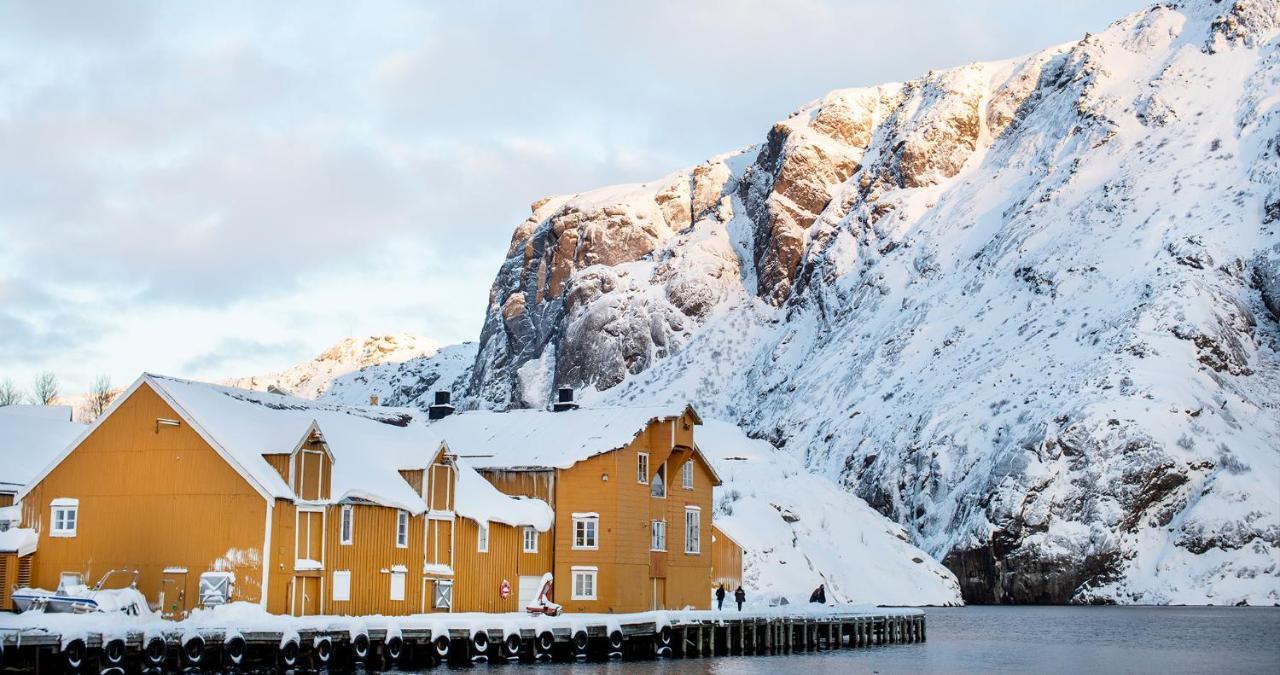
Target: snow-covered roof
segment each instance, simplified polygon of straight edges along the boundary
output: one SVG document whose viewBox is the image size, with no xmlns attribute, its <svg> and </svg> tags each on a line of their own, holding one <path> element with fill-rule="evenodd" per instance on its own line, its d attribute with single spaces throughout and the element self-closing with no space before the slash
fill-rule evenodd
<svg viewBox="0 0 1280 675">
<path fill-rule="evenodd" d="M 424 501 L 396 470 L 407 456 L 417 455 L 423 467 L 438 447 L 425 424 L 425 414 L 405 409 L 329 404 L 277 394 L 246 390 L 155 375 L 144 375 L 145 379 L 173 404 L 209 441 L 225 452 L 231 462 L 273 497 L 292 498 L 296 497 L 281 475 L 263 458 L 264 454 L 292 453 L 314 428 L 320 432 L 334 458 L 330 495 L 336 499 L 355 497 L 421 514 L 426 508 Z"/>
<path fill-rule="evenodd" d="M 679 417 L 691 408 L 680 405 L 645 407 L 584 408 L 558 412 L 539 410 L 515 410 L 504 412 L 481 411 L 457 413 L 434 423 L 430 428 L 454 453 L 465 458 L 474 468 L 568 468 L 579 461 L 626 446 L 653 421 Z"/>
<path fill-rule="evenodd" d="M 554 519 L 554 513 L 547 503 L 541 499 L 510 496 L 500 491 L 468 465 L 466 460 L 458 460 L 456 464 L 457 470 L 457 488 L 454 507 L 456 514 L 481 523 L 498 522 L 513 526 L 530 526 L 541 532 L 549 531 Z"/>
<path fill-rule="evenodd" d="M 20 405 L 0 407 L 0 492 L 14 492 L 35 478 L 41 469 L 62 451 L 87 427 L 71 421 L 71 408 L 67 406 L 36 406 Z"/>
<path fill-rule="evenodd" d="M 12 528 L 0 532 L 0 553 L 16 553 L 20 558 L 37 550 L 38 536 L 35 530 L 27 528 Z"/>
</svg>

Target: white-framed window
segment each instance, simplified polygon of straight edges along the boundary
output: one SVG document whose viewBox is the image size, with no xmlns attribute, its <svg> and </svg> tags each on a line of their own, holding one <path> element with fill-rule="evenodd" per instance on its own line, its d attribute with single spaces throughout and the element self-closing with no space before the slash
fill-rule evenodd
<svg viewBox="0 0 1280 675">
<path fill-rule="evenodd" d="M 572 592 L 572 600 L 597 600 L 597 591 L 598 571 L 596 567 L 576 566 L 571 568 Z"/>
<path fill-rule="evenodd" d="M 642 452 L 637 453 L 637 482 L 641 484 L 648 484 L 649 464 L 649 457 L 648 453 Z"/>
<path fill-rule="evenodd" d="M 527 526 L 523 528 L 523 553 L 538 553 L 538 533 L 535 528 Z"/>
<path fill-rule="evenodd" d="M 694 463 L 692 459 L 688 459 L 682 466 L 682 486 L 684 489 L 691 490 L 694 488 Z"/>
<path fill-rule="evenodd" d="M 349 505 L 345 505 L 341 507 L 340 524 L 340 545 L 351 545 L 353 542 L 353 521 L 354 517 L 353 506 Z"/>
<path fill-rule="evenodd" d="M 689 554 L 699 554 L 701 538 L 700 533 L 700 521 L 701 513 L 699 507 L 686 507 L 685 514 L 685 552 Z"/>
<path fill-rule="evenodd" d="M 396 544 L 397 548 L 407 548 L 409 537 L 409 513 L 400 510 L 397 515 Z"/>
<path fill-rule="evenodd" d="M 60 498 L 51 502 L 51 525 L 50 536 L 55 537 L 76 537 L 78 521 L 78 499 Z"/>
<path fill-rule="evenodd" d="M 405 599 L 406 577 L 406 571 L 402 569 L 392 569 L 390 577 L 390 600 L 395 601 L 402 601 Z"/>
<path fill-rule="evenodd" d="M 332 597 L 332 601 L 350 601 L 351 572 L 348 570 L 337 570 L 333 572 L 331 593 Z"/>
<path fill-rule="evenodd" d="M 599 520 L 598 516 L 574 516 L 573 521 L 573 549 L 598 549 L 598 530 Z"/>
<path fill-rule="evenodd" d="M 482 523 L 478 525 L 477 532 L 477 552 L 487 553 L 489 550 L 489 527 L 487 523 Z"/>
<path fill-rule="evenodd" d="M 655 520 L 651 522 L 651 551 L 666 551 L 666 522 L 662 520 Z"/>
<path fill-rule="evenodd" d="M 655 474 L 652 483 L 650 493 L 652 497 L 660 497 L 664 498 L 667 496 L 666 485 L 666 472 L 667 464 L 663 463 Z"/>
</svg>

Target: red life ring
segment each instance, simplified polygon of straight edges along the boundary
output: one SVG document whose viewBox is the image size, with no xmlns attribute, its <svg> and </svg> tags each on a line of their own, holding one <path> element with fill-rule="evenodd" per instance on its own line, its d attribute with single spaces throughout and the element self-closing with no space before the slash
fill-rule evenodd
<svg viewBox="0 0 1280 675">
<path fill-rule="evenodd" d="M 501 583 L 500 588 L 500 595 L 502 599 L 506 599 L 510 597 L 511 593 L 511 588 L 510 584 L 508 580 L 504 579 Z"/>
</svg>

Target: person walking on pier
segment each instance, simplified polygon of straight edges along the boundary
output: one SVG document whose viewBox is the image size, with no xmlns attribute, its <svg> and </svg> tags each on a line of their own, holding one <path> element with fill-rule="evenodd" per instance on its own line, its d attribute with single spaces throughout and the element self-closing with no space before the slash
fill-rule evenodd
<svg viewBox="0 0 1280 675">
<path fill-rule="evenodd" d="M 822 584 L 814 590 L 809 599 L 810 603 L 821 604 L 826 604 L 825 588 L 825 584 Z"/>
<path fill-rule="evenodd" d="M 734 594 L 735 600 L 737 604 L 738 611 L 740 612 L 744 603 L 746 598 L 746 594 L 743 588 L 740 585 L 736 590 Z"/>
<path fill-rule="evenodd" d="M 723 603 L 725 599 L 726 595 L 726 591 L 724 584 L 720 584 L 716 590 L 715 595 L 717 602 L 717 609 L 721 612 L 723 609 Z"/>
</svg>

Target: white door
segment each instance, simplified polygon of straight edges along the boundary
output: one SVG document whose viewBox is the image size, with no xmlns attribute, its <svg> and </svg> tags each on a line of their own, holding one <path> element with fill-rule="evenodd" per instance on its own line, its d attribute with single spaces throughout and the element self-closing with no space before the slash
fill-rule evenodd
<svg viewBox="0 0 1280 675">
<path fill-rule="evenodd" d="M 526 608 L 534 603 L 540 590 L 541 576 L 519 576 L 518 589 L 519 604 L 520 609 Z"/>
</svg>

